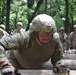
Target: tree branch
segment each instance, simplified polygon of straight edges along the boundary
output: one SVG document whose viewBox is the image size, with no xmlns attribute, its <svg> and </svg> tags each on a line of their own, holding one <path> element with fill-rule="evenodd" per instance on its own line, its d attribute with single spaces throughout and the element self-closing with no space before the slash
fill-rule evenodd
<svg viewBox="0 0 76 75">
<path fill-rule="evenodd" d="M 29 28 L 29 25 L 33 18 L 35 17 L 36 13 L 40 7 L 43 2 L 43 0 L 39 0 L 35 9 L 32 15 L 28 20 L 28 24 L 26 30 L 26 32 Z"/>
</svg>

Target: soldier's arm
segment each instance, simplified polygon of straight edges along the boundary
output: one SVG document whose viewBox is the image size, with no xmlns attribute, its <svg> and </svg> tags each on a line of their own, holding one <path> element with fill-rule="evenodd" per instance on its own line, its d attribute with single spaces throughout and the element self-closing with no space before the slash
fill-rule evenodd
<svg viewBox="0 0 76 75">
<path fill-rule="evenodd" d="M 69 36 L 69 44 L 70 48 L 73 47 L 72 44 L 73 36 L 73 32 L 71 32 Z"/>
<path fill-rule="evenodd" d="M 11 64 L 5 55 L 5 50 L 3 46 L 2 47 L 0 43 L 0 61 L 1 71 L 2 75 L 9 75 L 9 74 L 13 75 L 16 74 L 14 75 L 19 74 L 20 75 L 20 74 L 16 68 Z"/>
<path fill-rule="evenodd" d="M 1 63 L 5 61 L 8 61 L 7 57 L 5 56 L 5 52 L 6 50 L 10 50 L 15 49 L 13 50 L 17 49 L 18 45 L 18 37 L 19 39 L 18 35 L 12 35 L 5 37 L 1 39 L 0 40 L 0 61 Z"/>
<path fill-rule="evenodd" d="M 5 51 L 8 50 L 17 49 L 19 45 L 19 39 L 20 35 L 18 34 L 19 35 L 14 34 L 16 35 L 11 35 L 1 39 L 0 42 L 0 65 L 2 68 L 2 72 L 4 75 L 9 74 L 9 73 L 14 74 L 16 70 L 16 68 L 10 63 L 5 54 Z"/>
<path fill-rule="evenodd" d="M 1 56 L 0 60 L 3 56 L 2 55 L 6 56 L 5 55 L 4 52 L 8 50 L 17 50 L 21 48 L 21 46 L 22 48 L 25 41 L 25 48 L 29 40 L 28 39 L 28 32 L 25 34 L 16 33 L 12 35 L 10 35 L 5 37 L 0 40 L 0 52 Z"/>
<path fill-rule="evenodd" d="M 16 50 L 17 49 L 18 50 L 20 46 L 22 46 L 24 44 L 24 40 L 26 44 L 24 45 L 26 46 L 29 40 L 28 38 L 29 36 L 28 37 L 29 32 L 27 32 L 24 34 L 17 33 L 10 36 L 8 36 L 4 38 L 3 37 L 0 41 L 0 66 L 2 67 L 2 71 L 1 69 L 3 75 L 10 75 L 8 74 L 12 75 L 16 74 L 14 75 L 21 75 L 18 71 L 9 61 L 5 55 L 5 51 L 8 50 Z"/>
<path fill-rule="evenodd" d="M 63 48 L 61 42 L 58 42 L 58 44 L 56 44 L 54 52 L 51 59 L 52 64 L 55 66 L 55 64 L 59 61 L 63 59 L 63 54 L 62 53 L 63 49 L 62 51 Z M 61 63 L 63 62 L 58 62 Z"/>
<path fill-rule="evenodd" d="M 63 58 L 62 54 L 61 50 L 62 52 L 61 48 L 62 50 L 62 46 L 60 45 L 58 45 L 55 50 L 51 60 L 54 67 L 53 70 L 53 72 L 59 74 L 60 75 L 61 74 L 66 75 L 64 74 L 69 75 L 70 71 L 70 70 L 65 64 L 65 62 Z"/>
</svg>

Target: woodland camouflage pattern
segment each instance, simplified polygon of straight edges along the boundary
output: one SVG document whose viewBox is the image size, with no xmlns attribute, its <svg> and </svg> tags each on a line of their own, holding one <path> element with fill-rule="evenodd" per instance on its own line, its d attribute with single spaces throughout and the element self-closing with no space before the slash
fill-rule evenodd
<svg viewBox="0 0 76 75">
<path fill-rule="evenodd" d="M 21 65 L 25 68 L 35 68 L 37 67 L 43 63 L 47 61 L 51 58 L 51 61 L 53 65 L 54 65 L 60 60 L 63 58 L 62 55 L 62 45 L 60 41 L 61 40 L 57 40 L 58 38 L 56 35 L 57 35 L 57 33 L 52 38 L 50 42 L 46 44 L 39 45 L 35 38 L 36 36 L 35 34 L 34 36 L 34 31 L 37 32 L 44 32 L 44 29 L 46 29 L 45 33 L 46 32 L 49 32 L 53 34 L 51 35 L 55 34 L 56 30 L 55 22 L 52 17 L 48 16 L 49 15 L 41 14 L 43 15 L 39 15 L 33 19 L 32 24 L 31 22 L 29 30 L 24 33 L 18 33 L 5 37 L 7 38 L 2 38 L 0 41 L 0 62 L 5 61 L 7 59 L 4 53 L 5 53 L 5 51 L 9 50 L 13 50 L 13 52 L 15 56 L 15 57 Z M 56 36 L 57 37 L 57 39 L 53 38 Z M 52 29 L 52 33 L 51 31 Z M 51 28 L 48 28 L 49 27 Z"/>
<path fill-rule="evenodd" d="M 17 33 L 11 36 L 7 36 L 7 37 L 0 40 L 0 62 L 3 61 L 5 61 L 5 57 L 6 57 L 4 53 L 4 51 L 9 50 L 15 50 L 13 51 L 16 58 L 23 67 L 27 68 L 32 67 L 36 67 L 44 62 L 48 61 L 51 57 L 52 64 L 54 65 L 58 60 L 62 59 L 61 48 L 62 50 L 60 43 L 54 39 L 51 40 L 50 43 L 49 43 L 46 45 L 41 46 L 37 44 L 36 39 L 35 41 L 33 36 L 31 40 L 30 37 L 31 34 L 29 34 L 28 30 L 25 34 Z"/>
</svg>

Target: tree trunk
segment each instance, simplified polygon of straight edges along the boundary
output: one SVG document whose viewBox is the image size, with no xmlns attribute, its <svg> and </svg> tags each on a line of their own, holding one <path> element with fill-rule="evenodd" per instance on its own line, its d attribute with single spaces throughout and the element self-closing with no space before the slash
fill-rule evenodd
<svg viewBox="0 0 76 75">
<path fill-rule="evenodd" d="M 35 9 L 33 14 L 32 15 L 28 20 L 28 24 L 26 30 L 26 32 L 29 28 L 29 25 L 33 18 L 35 17 L 36 13 L 43 2 L 43 0 L 39 0 Z"/>
<path fill-rule="evenodd" d="M 59 11 L 61 11 L 58 1 L 56 0 L 57 6 Z"/>
<path fill-rule="evenodd" d="M 16 29 L 17 18 L 18 14 L 18 11 L 16 11 L 15 16 L 16 14 L 15 21 L 15 27 Z"/>
<path fill-rule="evenodd" d="M 2 12 L 1 23 L 4 24 L 4 20 L 5 10 L 5 6 L 3 6 Z"/>
<path fill-rule="evenodd" d="M 5 9 L 6 5 L 6 1 L 1 1 L 0 5 L 1 5 L 2 8 L 0 8 L 1 9 L 0 12 L 0 16 L 1 14 L 0 19 L 0 24 L 4 24 L 4 20 L 6 8 Z"/>
<path fill-rule="evenodd" d="M 70 28 L 70 32 L 74 31 L 73 30 L 74 18 L 72 13 L 71 13 L 70 17 L 71 15 L 71 23 Z M 71 12 L 73 12 L 74 12 L 73 9 L 73 5 L 71 5 Z M 73 0 L 72 0 L 72 4 L 73 2 Z"/>
<path fill-rule="evenodd" d="M 35 1 L 29 0 L 28 1 L 28 5 L 27 3 L 28 8 L 31 8 L 33 6 L 34 2 Z"/>
<path fill-rule="evenodd" d="M 65 16 L 66 18 L 64 28 L 65 26 L 65 32 L 68 33 L 68 29 L 69 21 L 68 14 L 69 13 L 68 10 L 69 3 L 68 5 L 68 0 L 65 0 L 66 8 L 66 12 Z"/>
<path fill-rule="evenodd" d="M 47 13 L 47 0 L 45 0 L 45 13 Z"/>
<path fill-rule="evenodd" d="M 10 10 L 10 4 L 11 0 L 7 0 L 7 4 L 6 13 L 6 30 L 9 34 L 10 33 L 9 29 L 10 30 L 9 26 L 9 22 Z"/>
</svg>

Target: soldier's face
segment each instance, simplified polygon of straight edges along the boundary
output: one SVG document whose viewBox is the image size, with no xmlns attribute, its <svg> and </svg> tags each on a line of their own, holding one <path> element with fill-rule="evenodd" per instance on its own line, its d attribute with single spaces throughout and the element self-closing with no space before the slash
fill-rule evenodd
<svg viewBox="0 0 76 75">
<path fill-rule="evenodd" d="M 39 37 L 39 41 L 42 43 L 49 43 L 52 38 L 52 34 L 50 33 L 39 33 L 41 32 L 38 33 Z"/>
<path fill-rule="evenodd" d="M 64 30 L 59 31 L 62 33 L 64 33 Z"/>
<path fill-rule="evenodd" d="M 18 25 L 17 28 L 19 30 L 21 30 L 22 26 Z"/>
</svg>

